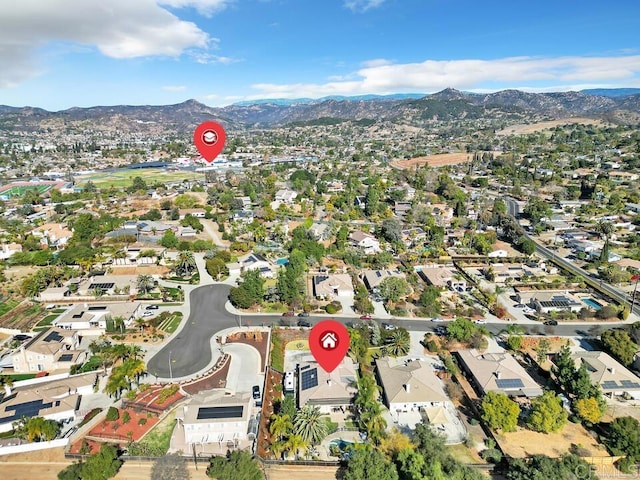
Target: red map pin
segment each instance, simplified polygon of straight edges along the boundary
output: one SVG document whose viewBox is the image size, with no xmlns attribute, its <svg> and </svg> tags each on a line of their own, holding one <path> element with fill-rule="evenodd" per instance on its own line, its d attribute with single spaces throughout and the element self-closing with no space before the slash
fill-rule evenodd
<svg viewBox="0 0 640 480">
<path fill-rule="evenodd" d="M 210 163 L 220 154 L 224 147 L 226 138 L 226 134 L 224 128 L 218 123 L 211 121 L 201 123 L 195 130 L 194 135 L 194 143 L 202 156 L 206 161 Z"/>
<path fill-rule="evenodd" d="M 324 320 L 313 327 L 310 333 L 309 340 L 309 344 L 311 352 L 318 363 L 323 369 L 329 373 L 333 371 L 341 362 L 344 358 L 348 350 L 350 343 L 350 336 L 345 326 L 333 320 Z"/>
</svg>

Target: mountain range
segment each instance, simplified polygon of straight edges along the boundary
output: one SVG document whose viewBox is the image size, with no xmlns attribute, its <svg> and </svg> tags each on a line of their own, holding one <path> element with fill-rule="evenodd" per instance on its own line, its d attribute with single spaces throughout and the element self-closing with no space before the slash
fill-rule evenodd
<svg viewBox="0 0 640 480">
<path fill-rule="evenodd" d="M 311 99 L 258 101 L 219 107 L 210 107 L 194 100 L 189 100 L 180 104 L 159 106 L 100 106 L 85 108 L 76 107 L 56 112 L 50 112 L 39 108 L 0 106 L 0 131 L 32 131 L 59 126 L 85 128 L 113 127 L 123 130 L 139 131 L 151 128 L 189 133 L 201 122 L 207 120 L 220 121 L 228 130 L 252 127 L 275 127 L 290 124 L 308 124 L 337 123 L 345 121 L 360 121 L 373 122 L 383 120 L 416 123 L 440 120 L 494 118 L 531 119 L 553 119 L 580 116 L 591 116 L 624 123 L 640 124 L 640 89 L 600 89 L 577 92 L 531 93 L 515 90 L 505 90 L 493 93 L 482 94 L 463 92 L 450 88 L 431 95 L 409 94 L 382 96 L 338 97 L 315 100 Z"/>
</svg>

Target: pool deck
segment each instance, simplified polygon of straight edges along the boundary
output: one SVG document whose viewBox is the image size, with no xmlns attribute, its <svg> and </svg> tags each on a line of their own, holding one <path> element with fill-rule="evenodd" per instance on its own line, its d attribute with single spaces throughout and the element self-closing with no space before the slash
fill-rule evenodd
<svg viewBox="0 0 640 480">
<path fill-rule="evenodd" d="M 348 442 L 355 443 L 361 443 L 360 435 L 358 431 L 338 431 L 326 437 L 321 443 L 319 447 L 319 458 L 322 460 L 337 460 L 337 457 L 329 456 L 329 443 L 333 440 L 340 439 Z"/>
</svg>

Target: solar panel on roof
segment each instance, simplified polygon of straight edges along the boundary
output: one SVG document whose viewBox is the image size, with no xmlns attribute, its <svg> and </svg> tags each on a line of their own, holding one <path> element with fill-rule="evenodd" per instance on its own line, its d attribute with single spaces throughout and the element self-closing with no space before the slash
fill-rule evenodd
<svg viewBox="0 0 640 480">
<path fill-rule="evenodd" d="M 88 311 L 103 311 L 107 310 L 107 307 L 105 306 L 89 306 L 88 309 Z"/>
<path fill-rule="evenodd" d="M 524 385 L 521 379 L 500 379 L 496 380 L 496 383 L 499 388 L 504 389 L 518 388 L 522 388 L 525 386 Z"/>
<path fill-rule="evenodd" d="M 301 372 L 301 390 L 306 390 L 318 386 L 318 381 L 317 368 L 314 368 Z"/>
<path fill-rule="evenodd" d="M 59 361 L 62 362 L 68 362 L 72 360 L 73 358 L 73 354 L 64 354 L 60 356 Z"/>
<path fill-rule="evenodd" d="M 114 287 L 115 284 L 112 282 L 108 283 L 91 283 L 89 286 L 89 290 L 97 289 L 104 290 L 108 290 Z"/>
<path fill-rule="evenodd" d="M 198 409 L 197 419 L 212 419 L 235 418 L 242 418 L 243 414 L 244 408 L 243 406 L 226 406 L 222 407 L 202 407 Z"/>
<path fill-rule="evenodd" d="M 605 389 L 614 389 L 618 388 L 617 382 L 615 381 L 606 381 L 602 383 L 602 387 Z"/>
<path fill-rule="evenodd" d="M 58 332 L 52 331 L 45 337 L 43 341 L 46 342 L 60 342 L 64 339 L 63 338 Z"/>
<path fill-rule="evenodd" d="M 622 386 L 630 388 L 636 388 L 640 387 L 640 384 L 636 382 L 628 380 L 622 380 L 621 382 Z"/>
</svg>

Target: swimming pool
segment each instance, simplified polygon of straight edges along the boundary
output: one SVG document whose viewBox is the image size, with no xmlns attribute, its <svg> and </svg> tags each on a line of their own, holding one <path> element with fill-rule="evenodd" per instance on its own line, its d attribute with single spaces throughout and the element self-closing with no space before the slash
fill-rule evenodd
<svg viewBox="0 0 640 480">
<path fill-rule="evenodd" d="M 585 298 L 584 297 L 583 302 L 595 310 L 597 310 L 601 309 L 603 305 L 594 300 L 590 298 Z"/>
<path fill-rule="evenodd" d="M 333 446 L 337 447 L 340 451 L 344 451 L 353 447 L 354 443 L 341 439 L 334 439 L 329 442 L 329 447 Z"/>
<path fill-rule="evenodd" d="M 289 260 L 285 258 L 280 258 L 276 260 L 276 264 L 283 266 L 287 265 L 289 262 Z"/>
</svg>

